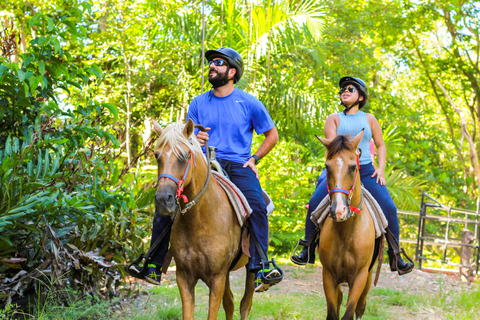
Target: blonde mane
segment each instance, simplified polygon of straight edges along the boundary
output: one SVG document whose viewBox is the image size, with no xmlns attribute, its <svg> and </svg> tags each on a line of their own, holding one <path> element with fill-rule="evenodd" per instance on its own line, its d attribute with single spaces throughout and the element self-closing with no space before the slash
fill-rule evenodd
<svg viewBox="0 0 480 320">
<path fill-rule="evenodd" d="M 162 152 L 165 146 L 169 146 L 176 156 L 176 157 L 181 158 L 184 150 L 183 151 L 180 147 L 181 144 L 185 145 L 189 151 L 203 155 L 203 152 L 199 143 L 198 142 L 194 133 L 188 138 L 186 138 L 183 132 L 185 125 L 184 123 L 175 123 L 169 125 L 164 128 L 162 133 L 158 139 L 155 146 L 155 150 Z M 206 162 L 205 155 L 202 160 Z"/>
</svg>

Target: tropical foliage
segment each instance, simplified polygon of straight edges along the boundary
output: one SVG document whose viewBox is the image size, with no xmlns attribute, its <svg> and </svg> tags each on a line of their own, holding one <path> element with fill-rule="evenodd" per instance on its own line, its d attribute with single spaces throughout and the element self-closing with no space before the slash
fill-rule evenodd
<svg viewBox="0 0 480 320">
<path fill-rule="evenodd" d="M 368 83 L 370 100 L 364 110 L 375 115 L 383 128 L 388 151 L 388 186 L 400 210 L 417 210 L 421 191 L 427 191 L 449 206 L 475 209 L 479 183 L 474 156 L 480 147 L 478 135 L 480 110 L 479 65 L 479 8 L 477 3 L 452 0 L 432 1 L 375 1 L 311 0 L 265 1 L 208 0 L 204 9 L 201 1 L 131 0 L 61 0 L 46 1 L 7 0 L 0 4 L 2 51 L 0 70 L 0 255 L 0 298 L 8 300 L 19 296 L 7 283 L 12 276 L 24 291 L 33 289 L 30 280 L 38 268 L 46 275 L 56 267 L 55 277 L 65 284 L 83 283 L 79 288 L 105 296 L 120 286 L 122 265 L 147 248 L 152 214 L 152 182 L 156 173 L 150 147 L 154 139 L 150 129 L 150 120 L 155 119 L 163 124 L 184 120 L 191 98 L 210 88 L 203 78 L 207 70 L 202 61 L 202 50 L 226 46 L 235 47 L 245 59 L 245 75 L 237 85 L 259 98 L 270 112 L 281 134 L 281 141 L 260 165 L 261 181 L 278 207 L 270 219 L 273 254 L 287 254 L 303 231 L 305 207 L 323 165 L 324 150 L 313 135 L 322 135 L 324 120 L 329 113 L 338 112 L 337 81 L 343 75 L 359 76 Z M 465 130 L 461 131 L 460 118 L 439 87 L 437 80 L 442 84 L 466 120 Z M 402 222 L 408 225 L 406 237 L 414 234 L 415 222 L 408 219 Z M 476 150 L 466 143 L 469 135 Z M 254 149 L 263 139 L 255 137 Z"/>
</svg>

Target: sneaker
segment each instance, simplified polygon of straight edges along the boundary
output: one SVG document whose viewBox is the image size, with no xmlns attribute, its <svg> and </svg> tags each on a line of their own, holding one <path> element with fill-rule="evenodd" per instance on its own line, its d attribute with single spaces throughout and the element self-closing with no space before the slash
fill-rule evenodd
<svg viewBox="0 0 480 320">
<path fill-rule="evenodd" d="M 255 292 L 262 292 L 266 291 L 272 286 L 279 282 L 279 281 L 275 283 L 263 283 L 262 277 L 262 273 L 263 273 L 265 278 L 268 279 L 280 277 L 281 275 L 279 271 L 275 269 L 272 270 L 268 269 L 264 269 L 257 272 L 255 278 L 254 282 L 255 288 Z"/>
<path fill-rule="evenodd" d="M 161 279 L 161 272 L 160 272 L 155 264 L 148 264 L 147 269 L 147 275 L 145 276 L 145 280 L 151 284 L 160 285 Z"/>
</svg>

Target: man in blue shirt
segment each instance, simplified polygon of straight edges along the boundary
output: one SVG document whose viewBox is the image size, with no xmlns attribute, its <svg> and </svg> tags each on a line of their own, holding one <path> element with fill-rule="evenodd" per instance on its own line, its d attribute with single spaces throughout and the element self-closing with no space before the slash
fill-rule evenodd
<svg viewBox="0 0 480 320">
<path fill-rule="evenodd" d="M 221 48 L 207 51 L 205 56 L 209 64 L 209 73 L 208 80 L 212 84 L 213 89 L 194 98 L 190 105 L 187 118 L 192 119 L 194 123 L 203 125 L 208 132 L 198 131 L 196 136 L 201 145 L 205 147 L 205 141 L 209 140 L 209 145 L 217 147 L 216 158 L 231 180 L 243 193 L 253 211 L 249 218 L 250 225 L 266 256 L 268 248 L 268 221 L 266 205 L 262 195 L 262 190 L 259 180 L 259 175 L 256 165 L 278 142 L 278 133 L 270 116 L 262 103 L 255 97 L 233 86 L 239 81 L 243 73 L 243 62 L 239 53 L 230 48 Z M 257 274 L 255 284 L 255 292 L 261 292 L 266 290 L 271 286 L 262 282 L 260 269 L 262 268 L 260 255 L 257 251 L 251 236 L 250 251 L 251 257 L 247 266 L 249 271 Z M 265 138 L 256 152 L 252 156 L 251 149 L 253 130 L 258 134 L 263 134 Z M 164 228 L 162 219 L 155 214 L 152 240 L 152 244 Z M 280 271 L 273 269 L 262 271 L 265 278 L 276 278 L 280 276 Z M 157 256 L 164 254 L 158 259 L 154 259 L 156 267 L 162 265 L 166 249 L 159 248 Z"/>
</svg>

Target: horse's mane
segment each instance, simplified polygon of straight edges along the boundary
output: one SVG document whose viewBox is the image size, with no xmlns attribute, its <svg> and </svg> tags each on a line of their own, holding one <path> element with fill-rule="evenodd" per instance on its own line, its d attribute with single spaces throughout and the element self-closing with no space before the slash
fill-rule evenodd
<svg viewBox="0 0 480 320">
<path fill-rule="evenodd" d="M 328 152 L 327 153 L 327 160 L 331 159 L 332 158 L 339 153 L 344 150 L 351 150 L 353 149 L 353 145 L 351 140 L 350 139 L 350 135 L 337 135 L 330 143 L 327 147 Z"/>
<path fill-rule="evenodd" d="M 156 143 L 155 150 L 162 152 L 164 147 L 168 145 L 170 148 L 178 158 L 183 158 L 183 151 L 180 147 L 181 144 L 185 145 L 189 151 L 197 152 L 203 155 L 202 149 L 196 138 L 194 132 L 188 139 L 183 132 L 185 125 L 184 123 L 175 123 L 169 125 L 163 129 L 163 131 Z M 205 160 L 206 162 L 205 157 L 201 157 Z"/>
</svg>

